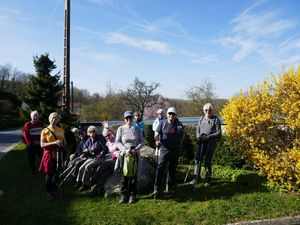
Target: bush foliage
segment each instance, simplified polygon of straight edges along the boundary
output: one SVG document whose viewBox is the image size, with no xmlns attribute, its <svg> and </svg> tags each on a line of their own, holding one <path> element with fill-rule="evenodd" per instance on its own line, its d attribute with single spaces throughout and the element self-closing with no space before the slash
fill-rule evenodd
<svg viewBox="0 0 300 225">
<path fill-rule="evenodd" d="M 245 160 L 236 152 L 232 150 L 230 146 L 226 141 L 228 139 L 225 134 L 218 143 L 217 147 L 214 154 L 212 163 L 215 165 L 226 166 L 232 168 L 245 168 L 247 164 Z M 184 128 L 185 132 L 184 136 L 180 161 L 184 163 L 194 163 L 194 157 L 196 153 L 198 145 L 196 139 L 196 126 L 190 125 L 185 125 Z M 152 129 L 152 124 L 145 124 L 145 145 L 155 148 L 154 133 Z"/>
<path fill-rule="evenodd" d="M 283 72 L 277 76 L 272 73 L 270 78 L 265 80 L 256 86 L 252 86 L 246 94 L 241 91 L 239 96 L 229 99 L 228 104 L 222 109 L 222 115 L 227 125 L 226 131 L 236 151 L 245 157 L 271 181 L 279 184 L 282 189 L 286 189 L 292 191 L 299 191 L 300 181 L 300 153 L 299 149 L 300 141 L 300 114 L 299 110 L 300 106 L 300 67 L 297 69 L 283 70 Z"/>
</svg>

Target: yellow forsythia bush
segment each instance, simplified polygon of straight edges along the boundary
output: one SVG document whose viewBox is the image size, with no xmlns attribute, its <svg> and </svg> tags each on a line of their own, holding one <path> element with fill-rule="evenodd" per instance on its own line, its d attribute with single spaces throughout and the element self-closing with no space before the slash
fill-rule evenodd
<svg viewBox="0 0 300 225">
<path fill-rule="evenodd" d="M 223 109 L 221 114 L 226 124 L 226 132 L 230 139 L 235 150 L 245 157 L 262 173 L 266 175 L 269 180 L 278 184 L 284 189 L 299 192 L 300 182 L 300 67 L 297 69 L 291 69 L 288 71 L 283 70 L 281 74 L 276 75 L 272 74 L 269 78 L 258 84 L 251 87 L 245 94 L 242 90 L 238 96 L 229 99 L 228 103 Z"/>
</svg>

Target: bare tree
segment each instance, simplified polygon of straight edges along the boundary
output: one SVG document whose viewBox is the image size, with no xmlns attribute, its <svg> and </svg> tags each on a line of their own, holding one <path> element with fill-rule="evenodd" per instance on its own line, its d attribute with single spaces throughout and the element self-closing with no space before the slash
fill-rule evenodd
<svg viewBox="0 0 300 225">
<path fill-rule="evenodd" d="M 134 83 L 129 86 L 125 92 L 121 92 L 122 96 L 129 106 L 133 108 L 132 109 L 140 112 L 141 113 L 141 117 L 143 118 L 144 112 L 146 107 L 150 107 L 156 104 L 158 99 L 160 95 L 157 93 L 155 93 L 155 91 L 160 85 L 159 83 L 153 82 L 150 84 L 145 83 L 147 82 L 141 81 L 136 77 L 135 76 Z"/>
<path fill-rule="evenodd" d="M 215 99 L 215 89 L 213 83 L 208 79 L 206 79 L 202 81 L 199 86 L 194 86 L 190 87 L 185 91 L 187 98 L 191 100 L 205 102 L 209 102 L 214 99 Z"/>
<path fill-rule="evenodd" d="M 208 102 L 214 103 L 215 98 L 216 100 L 215 89 L 213 83 L 208 79 L 206 79 L 202 81 L 199 86 L 193 86 L 188 88 L 185 92 L 188 99 L 192 101 L 191 105 L 191 109 L 192 114 L 199 114 L 199 109 L 201 109 L 204 104 Z"/>
<path fill-rule="evenodd" d="M 9 64 L 4 65 L 6 66 L 0 66 L 0 90 L 4 91 L 8 88 L 6 87 L 8 82 L 6 82 L 10 79 L 11 69 L 12 71 L 12 66 Z"/>
<path fill-rule="evenodd" d="M 0 65 L 0 90 L 3 91 L 10 92 L 16 95 L 17 96 L 24 96 L 24 87 L 27 81 L 27 79 L 28 75 L 27 75 L 23 72 L 20 71 L 15 68 L 14 68 L 9 64 L 7 64 L 3 66 Z"/>
</svg>

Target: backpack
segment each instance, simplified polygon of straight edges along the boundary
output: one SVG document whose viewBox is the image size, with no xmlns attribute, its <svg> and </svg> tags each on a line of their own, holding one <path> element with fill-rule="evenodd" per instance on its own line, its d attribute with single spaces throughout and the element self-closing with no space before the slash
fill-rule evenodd
<svg viewBox="0 0 300 225">
<path fill-rule="evenodd" d="M 138 166 L 137 161 L 137 157 L 134 155 L 124 155 L 123 168 L 123 175 L 128 177 L 132 177 L 136 175 L 137 173 L 137 168 Z"/>
<path fill-rule="evenodd" d="M 165 128 L 167 123 L 167 119 L 165 117 L 162 122 L 162 127 L 159 133 L 162 137 L 163 133 L 163 132 Z M 180 121 L 176 118 L 175 122 L 176 124 L 175 128 L 176 130 L 176 135 L 177 133 L 177 128 L 178 126 L 182 126 L 182 130 L 183 128 L 183 126 L 181 122 L 178 122 Z"/>
</svg>

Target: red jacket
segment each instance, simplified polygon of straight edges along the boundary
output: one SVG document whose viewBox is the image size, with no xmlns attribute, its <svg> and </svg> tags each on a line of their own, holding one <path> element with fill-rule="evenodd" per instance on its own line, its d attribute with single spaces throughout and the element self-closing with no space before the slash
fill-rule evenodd
<svg viewBox="0 0 300 225">
<path fill-rule="evenodd" d="M 32 122 L 30 121 L 25 123 L 23 131 L 23 135 L 25 142 L 27 145 L 32 144 L 39 144 L 40 142 L 40 136 L 42 128 L 42 124 L 39 122 L 35 123 L 37 124 L 32 124 Z"/>
</svg>

